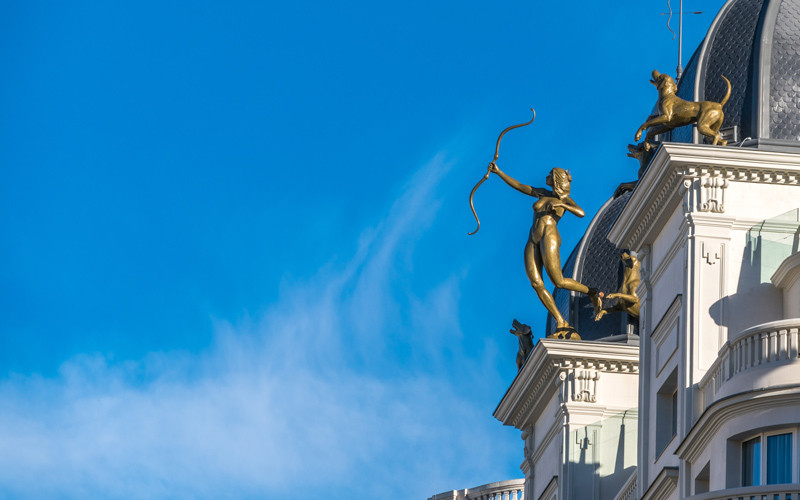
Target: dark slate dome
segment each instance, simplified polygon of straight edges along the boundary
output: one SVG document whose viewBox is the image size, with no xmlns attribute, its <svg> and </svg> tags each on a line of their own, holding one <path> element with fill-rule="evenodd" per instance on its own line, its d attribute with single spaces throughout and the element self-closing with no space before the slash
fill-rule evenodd
<svg viewBox="0 0 800 500">
<path fill-rule="evenodd" d="M 608 200 L 597 212 L 583 237 L 569 256 L 563 268 L 563 276 L 575 279 L 588 286 L 607 292 L 616 292 L 622 282 L 623 266 L 621 259 L 621 252 L 607 239 L 607 233 L 631 195 L 630 191 Z M 608 314 L 600 322 L 595 322 L 593 308 L 587 296 L 561 289 L 556 289 L 554 295 L 556 305 L 564 318 L 577 329 L 583 340 L 595 340 L 611 336 L 627 334 L 628 314 L 619 312 Z M 553 333 L 556 327 L 554 319 L 548 314 L 546 335 Z"/>
<path fill-rule="evenodd" d="M 728 88 L 721 76 L 727 77 L 732 85 L 731 97 L 722 110 L 725 114 L 722 131 L 731 143 L 744 141 L 743 146 L 799 147 L 800 138 L 800 0 L 729 0 L 724 5 L 712 23 L 704 40 L 691 58 L 679 82 L 678 95 L 684 99 L 697 101 L 708 100 L 720 102 Z M 690 125 L 675 130 L 665 139 L 674 142 L 700 143 L 704 139 Z"/>
</svg>

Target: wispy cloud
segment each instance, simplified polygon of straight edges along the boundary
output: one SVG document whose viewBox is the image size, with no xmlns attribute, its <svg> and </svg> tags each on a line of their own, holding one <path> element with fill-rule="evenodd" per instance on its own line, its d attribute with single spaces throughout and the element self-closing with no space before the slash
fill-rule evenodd
<svg viewBox="0 0 800 500">
<path fill-rule="evenodd" d="M 0 496 L 6 498 L 285 498 L 362 498 L 388 494 L 398 498 L 423 498 L 442 489 L 475 486 L 447 481 L 484 480 L 484 476 L 506 473 L 492 455 L 515 452 L 485 429 L 486 408 L 476 406 L 469 392 L 455 386 L 453 372 L 478 384 L 486 372 L 465 367 L 482 361 L 464 359 L 459 321 L 459 278 L 445 274 L 431 289 L 416 291 L 402 286 L 402 274 L 412 271 L 415 247 L 436 218 L 441 198 L 437 191 L 449 167 L 440 155 L 416 173 L 378 226 L 363 230 L 355 256 L 343 264 L 326 266 L 310 281 L 286 286 L 281 300 L 257 320 L 235 324 L 219 321 L 215 343 L 202 353 L 154 353 L 141 360 L 120 362 L 86 354 L 64 363 L 57 377 L 17 376 L 0 382 Z"/>
</svg>

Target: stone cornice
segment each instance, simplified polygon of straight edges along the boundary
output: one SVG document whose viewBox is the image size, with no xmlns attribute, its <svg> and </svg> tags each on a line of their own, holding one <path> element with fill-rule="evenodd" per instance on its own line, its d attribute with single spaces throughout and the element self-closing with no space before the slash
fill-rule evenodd
<svg viewBox="0 0 800 500">
<path fill-rule="evenodd" d="M 754 149 L 687 144 L 665 143 L 659 149 L 624 208 L 609 232 L 608 239 L 618 247 L 639 250 L 642 245 L 650 243 L 666 220 L 680 203 L 687 189 L 695 188 L 700 191 L 695 209 L 702 212 L 724 212 L 724 192 L 730 181 L 800 185 L 800 154 L 777 152 Z M 718 179 L 718 182 L 708 182 L 707 179 Z"/>
<path fill-rule="evenodd" d="M 666 500 L 675 489 L 677 485 L 679 471 L 677 467 L 665 467 L 664 466 L 646 492 L 642 495 L 642 500 Z"/>
<path fill-rule="evenodd" d="M 746 414 L 755 410 L 763 411 L 764 409 L 785 406 L 795 406 L 800 404 L 800 384 L 792 384 L 786 386 L 776 387 L 734 395 L 714 402 L 705 410 L 684 440 L 679 445 L 675 453 L 682 459 L 693 462 L 716 434 L 725 422 L 739 415 Z"/>
<path fill-rule="evenodd" d="M 506 425 L 510 425 L 522 430 L 533 423 L 536 410 L 553 396 L 560 381 L 558 376 L 561 371 L 577 368 L 585 368 L 605 372 L 639 373 L 639 346 L 591 341 L 576 341 L 552 339 L 541 339 L 534 348 L 528 359 L 496 408 L 494 416 Z"/>
</svg>

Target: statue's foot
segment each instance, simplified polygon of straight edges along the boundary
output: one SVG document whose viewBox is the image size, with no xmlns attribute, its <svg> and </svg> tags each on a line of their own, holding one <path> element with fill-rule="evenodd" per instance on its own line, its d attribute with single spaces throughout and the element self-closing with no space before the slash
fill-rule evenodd
<svg viewBox="0 0 800 500">
<path fill-rule="evenodd" d="M 548 338 L 560 339 L 577 340 L 581 340 L 581 338 L 577 331 L 571 326 L 567 324 L 566 326 L 558 327 L 556 329 L 551 335 L 548 335 Z"/>
<path fill-rule="evenodd" d="M 594 319 L 595 321 L 599 321 L 607 312 L 605 309 L 601 309 L 600 311 L 595 314 L 595 318 Z"/>
</svg>

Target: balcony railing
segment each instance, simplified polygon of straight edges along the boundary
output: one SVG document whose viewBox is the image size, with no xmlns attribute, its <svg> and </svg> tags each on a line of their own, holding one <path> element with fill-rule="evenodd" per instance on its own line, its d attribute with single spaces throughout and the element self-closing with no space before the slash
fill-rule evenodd
<svg viewBox="0 0 800 500">
<path fill-rule="evenodd" d="M 637 471 L 634 469 L 631 475 L 615 498 L 614 500 L 633 500 L 636 498 L 637 478 Z"/>
<path fill-rule="evenodd" d="M 751 328 L 742 332 L 736 337 L 726 342 L 720 350 L 716 362 L 712 365 L 699 384 L 703 403 L 702 410 L 706 409 L 714 400 L 717 393 L 725 382 L 737 374 L 755 367 L 797 359 L 800 348 L 800 319 L 791 319 L 773 322 Z"/>
<path fill-rule="evenodd" d="M 800 484 L 784 484 L 780 485 L 754 486 L 724 490 L 693 496 L 690 500 L 798 500 L 800 497 Z"/>
<path fill-rule="evenodd" d="M 461 490 L 455 490 L 448 492 L 438 494 L 431 497 L 427 500 L 524 500 L 524 479 L 516 479 L 486 484 L 473 488 Z"/>
</svg>

